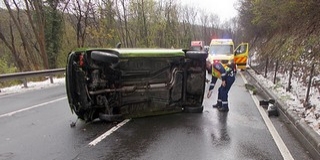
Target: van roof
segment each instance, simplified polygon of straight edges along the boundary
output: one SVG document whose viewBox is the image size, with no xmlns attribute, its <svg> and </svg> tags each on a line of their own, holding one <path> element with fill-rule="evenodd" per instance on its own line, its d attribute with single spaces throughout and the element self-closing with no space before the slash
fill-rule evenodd
<svg viewBox="0 0 320 160">
<path fill-rule="evenodd" d="M 232 44 L 233 46 L 233 42 L 232 39 L 212 39 L 210 44 L 229 44 L 227 45 Z"/>
</svg>

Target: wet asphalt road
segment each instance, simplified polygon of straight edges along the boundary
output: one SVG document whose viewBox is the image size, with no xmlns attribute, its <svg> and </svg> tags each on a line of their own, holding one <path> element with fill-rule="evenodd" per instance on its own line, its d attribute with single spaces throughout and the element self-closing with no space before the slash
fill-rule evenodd
<svg viewBox="0 0 320 160">
<path fill-rule="evenodd" d="M 160 160 L 200 160 L 223 159 L 284 159 L 249 93 L 244 86 L 244 82 L 238 73 L 236 81 L 229 94 L 230 112 L 222 113 L 211 107 L 216 100 L 215 96 L 210 99 L 204 98 L 204 111 L 200 114 L 191 114 L 183 113 L 135 119 L 129 121 L 94 146 L 88 144 L 117 124 L 97 121 L 88 124 L 78 120 L 75 128 L 70 128 L 70 123 L 76 120 L 76 116 L 69 109 L 65 91 L 65 86 L 61 86 L 11 95 L 0 96 L 0 159 L 16 160 L 25 159 L 31 160 L 56 159 L 62 160 L 81 159 L 88 159 L 92 160 L 101 159 L 138 159 L 149 160 L 153 159 Z M 311 159 L 301 146 L 283 126 L 282 122 L 276 119 L 271 119 L 284 140 L 294 159 Z"/>
</svg>

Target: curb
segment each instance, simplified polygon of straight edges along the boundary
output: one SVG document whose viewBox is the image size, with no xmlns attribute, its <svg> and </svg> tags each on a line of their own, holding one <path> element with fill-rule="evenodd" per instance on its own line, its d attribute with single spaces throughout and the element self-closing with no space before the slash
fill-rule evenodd
<svg viewBox="0 0 320 160">
<path fill-rule="evenodd" d="M 254 86 L 255 86 L 259 88 L 268 96 L 274 99 L 278 105 L 277 105 L 280 110 L 280 114 L 284 116 L 284 118 L 290 121 L 290 124 L 286 124 L 292 132 L 296 137 L 302 144 L 310 153 L 312 157 L 316 158 L 320 158 L 320 135 L 317 133 L 305 122 L 296 114 L 290 110 L 288 106 L 282 101 L 271 91 L 270 91 L 263 86 L 258 81 L 255 77 L 253 72 L 252 69 L 250 69 L 246 70 L 246 72 L 255 82 Z"/>
</svg>

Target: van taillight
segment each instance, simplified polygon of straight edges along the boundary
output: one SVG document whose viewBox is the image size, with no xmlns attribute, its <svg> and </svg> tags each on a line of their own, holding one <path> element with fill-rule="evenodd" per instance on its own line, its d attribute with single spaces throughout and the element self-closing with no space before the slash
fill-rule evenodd
<svg viewBox="0 0 320 160">
<path fill-rule="evenodd" d="M 82 54 L 79 56 L 79 65 L 82 67 L 84 64 L 84 58 Z"/>
</svg>

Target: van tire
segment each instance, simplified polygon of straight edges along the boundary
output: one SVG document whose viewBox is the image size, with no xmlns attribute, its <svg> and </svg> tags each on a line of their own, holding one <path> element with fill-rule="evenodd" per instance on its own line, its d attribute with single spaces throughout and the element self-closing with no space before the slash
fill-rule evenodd
<svg viewBox="0 0 320 160">
<path fill-rule="evenodd" d="M 114 64 L 118 63 L 119 59 L 119 53 L 118 53 L 114 51 L 92 51 L 91 54 L 91 58 L 94 60 L 101 62 L 107 63 Z"/>
</svg>

